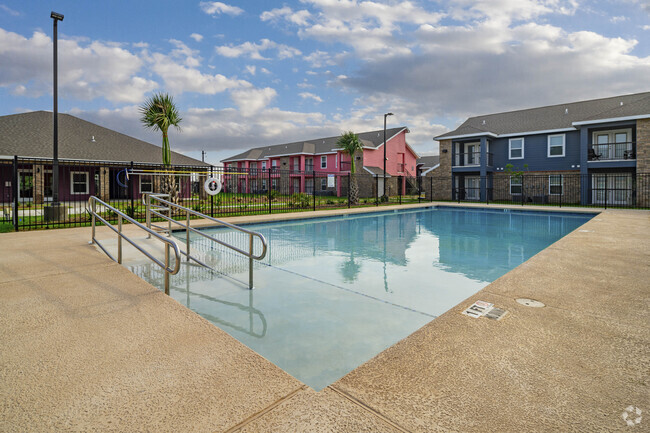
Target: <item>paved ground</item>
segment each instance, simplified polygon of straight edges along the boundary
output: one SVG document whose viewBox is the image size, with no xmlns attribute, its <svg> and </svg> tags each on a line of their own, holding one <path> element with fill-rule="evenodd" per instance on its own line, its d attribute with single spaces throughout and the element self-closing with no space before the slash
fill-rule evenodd
<svg viewBox="0 0 650 433">
<path fill-rule="evenodd" d="M 435 320 L 322 391 L 314 392 L 223 332 L 107 258 L 88 243 L 89 228 L 2 234 L 0 243 L 0 431 L 161 431 L 252 432 L 264 431 L 473 432 L 573 432 L 650 431 L 650 212 L 608 210 Z M 470 318 L 459 313 L 477 299 L 491 302 L 509 311 L 501 321 Z M 621 415 L 629 405 L 643 409 L 641 423 L 629 428 Z M 524 296 L 545 302 L 545 308 L 529 308 L 514 301 Z M 97 236 L 107 239 L 113 238 L 104 227 Z M 268 215 L 251 219 L 268 220 Z"/>
</svg>

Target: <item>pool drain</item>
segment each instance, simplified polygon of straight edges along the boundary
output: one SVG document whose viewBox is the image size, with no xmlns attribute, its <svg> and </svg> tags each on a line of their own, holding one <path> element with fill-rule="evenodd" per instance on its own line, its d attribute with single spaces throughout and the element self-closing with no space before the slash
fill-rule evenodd
<svg viewBox="0 0 650 433">
<path fill-rule="evenodd" d="M 517 301 L 516 302 L 525 306 L 537 308 L 545 307 L 545 304 L 539 301 L 527 298 L 519 298 L 515 300 Z"/>
</svg>

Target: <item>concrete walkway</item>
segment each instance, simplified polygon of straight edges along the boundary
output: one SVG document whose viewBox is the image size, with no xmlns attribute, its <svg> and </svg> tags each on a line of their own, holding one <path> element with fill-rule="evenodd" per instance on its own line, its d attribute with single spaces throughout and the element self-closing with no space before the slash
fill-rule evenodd
<svg viewBox="0 0 650 433">
<path fill-rule="evenodd" d="M 573 432 L 650 431 L 650 212 L 608 210 L 441 316 L 322 391 L 314 392 L 216 327 L 113 262 L 89 244 L 90 228 L 0 234 L 0 431 L 91 431 L 304 432 L 308 431 L 377 432 Z M 479 298 L 509 311 L 503 320 L 473 319 L 459 312 Z M 643 410 L 641 422 L 629 428 L 621 415 L 629 405 Z M 517 304 L 515 298 L 533 298 L 547 305 L 542 309 Z M 108 240 L 114 236 L 103 227 L 97 234 Z"/>
</svg>

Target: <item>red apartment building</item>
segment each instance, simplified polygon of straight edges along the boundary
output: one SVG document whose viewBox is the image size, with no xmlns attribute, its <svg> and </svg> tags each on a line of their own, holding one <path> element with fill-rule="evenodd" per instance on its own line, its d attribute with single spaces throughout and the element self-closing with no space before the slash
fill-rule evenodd
<svg viewBox="0 0 650 433">
<path fill-rule="evenodd" d="M 350 171 L 350 156 L 344 153 L 336 144 L 340 136 L 267 146 L 257 147 L 223 160 L 226 173 L 225 185 L 231 192 L 254 193 L 277 188 L 281 181 L 288 181 L 289 193 L 329 193 L 341 196 L 341 177 L 346 177 Z M 386 129 L 386 179 L 396 176 L 416 177 L 416 162 L 418 155 L 407 143 L 406 134 L 410 132 L 407 127 Z M 383 186 L 384 130 L 377 130 L 357 134 L 363 146 L 363 152 L 355 155 L 356 174 L 366 174 L 378 176 L 379 195 L 383 195 Z M 227 172 L 236 172 L 240 174 L 229 181 Z M 334 188 L 328 180 L 328 174 L 335 177 Z M 401 182 L 403 190 L 406 185 Z"/>
</svg>

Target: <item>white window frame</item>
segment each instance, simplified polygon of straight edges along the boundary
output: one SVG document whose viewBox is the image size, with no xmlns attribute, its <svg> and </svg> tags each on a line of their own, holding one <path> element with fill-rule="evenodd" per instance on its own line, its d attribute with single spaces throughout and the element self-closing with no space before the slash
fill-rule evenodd
<svg viewBox="0 0 650 433">
<path fill-rule="evenodd" d="M 275 159 L 271 161 L 271 164 L 272 168 L 277 168 L 277 159 L 276 161 Z"/>
<path fill-rule="evenodd" d="M 153 176 L 149 175 L 140 175 L 139 178 L 139 189 L 140 193 L 153 193 L 154 185 Z M 143 191 L 142 186 L 142 181 L 144 177 L 148 177 L 150 181 L 151 187 L 152 188 L 148 191 Z"/>
<path fill-rule="evenodd" d="M 326 191 L 327 189 L 327 178 L 321 178 L 321 191 Z"/>
<path fill-rule="evenodd" d="M 277 190 L 278 184 L 278 179 L 277 177 L 273 177 L 271 180 L 271 189 L 276 190 Z"/>
<path fill-rule="evenodd" d="M 510 190 L 509 188 L 510 195 L 522 195 L 523 193 L 523 176 L 517 175 L 510 175 Z M 519 184 L 515 184 L 514 186 L 519 186 L 522 190 L 518 193 L 514 193 L 512 192 L 513 182 L 513 178 L 519 180 Z"/>
<path fill-rule="evenodd" d="M 89 194 L 89 174 L 88 172 L 78 171 L 71 171 L 70 174 L 70 191 L 71 195 L 85 195 Z M 75 192 L 74 189 L 75 184 L 74 177 L 75 174 L 83 174 L 85 177 L 85 191 L 83 192 Z"/>
<path fill-rule="evenodd" d="M 267 190 L 267 179 L 263 178 L 265 179 L 261 179 L 262 181 L 262 190 Z"/>
<path fill-rule="evenodd" d="M 327 156 L 325 155 L 321 155 L 321 169 L 323 169 L 327 168 Z"/>
<path fill-rule="evenodd" d="M 549 183 L 549 187 L 548 192 L 549 195 L 555 195 L 559 196 L 563 195 L 564 190 L 563 185 L 564 187 L 564 182 L 563 175 L 549 175 L 549 180 L 548 178 Z M 551 192 L 551 187 L 554 186 L 558 186 L 561 188 L 561 192 L 559 194 Z M 553 177 L 559 177 L 560 179 L 560 183 L 559 185 L 551 183 L 551 178 L 555 178 Z"/>
<path fill-rule="evenodd" d="M 521 137 L 516 137 L 518 138 L 513 138 L 509 139 L 509 159 L 511 160 L 520 159 L 524 159 L 525 138 Z M 512 148 L 513 141 L 518 141 L 520 140 L 521 142 L 521 156 L 519 157 L 514 157 L 512 156 L 513 146 Z M 517 150 L 519 149 L 514 149 Z"/>
<path fill-rule="evenodd" d="M 547 136 L 547 158 L 565 157 L 566 153 L 566 134 L 553 134 Z M 551 155 L 551 139 L 554 137 L 562 137 L 562 154 L 558 155 Z M 557 146 L 552 146 L 555 147 L 559 147 Z"/>
<path fill-rule="evenodd" d="M 267 166 L 267 161 L 262 161 L 262 170 L 266 170 Z"/>
</svg>

